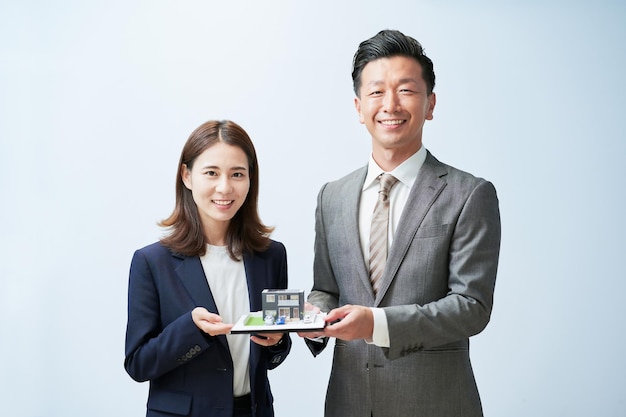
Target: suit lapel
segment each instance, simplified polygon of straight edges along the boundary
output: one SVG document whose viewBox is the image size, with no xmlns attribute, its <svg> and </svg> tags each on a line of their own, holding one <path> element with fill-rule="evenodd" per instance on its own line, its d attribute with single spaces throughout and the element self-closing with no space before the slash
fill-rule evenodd
<svg viewBox="0 0 626 417">
<path fill-rule="evenodd" d="M 260 294 L 267 284 L 267 279 L 264 273 L 265 269 L 258 265 L 260 260 L 259 256 L 244 254 L 243 258 L 246 275 L 250 308 L 252 312 L 258 311 L 262 309 Z M 252 294 L 258 294 L 258 297 L 253 297 Z"/>
<path fill-rule="evenodd" d="M 429 153 L 411 190 L 407 201 L 402 213 L 389 254 L 387 264 L 382 277 L 381 287 L 377 295 L 375 305 L 379 304 L 397 272 L 403 259 L 404 259 L 422 221 L 447 184 L 444 178 L 447 174 L 446 167 Z"/>
<path fill-rule="evenodd" d="M 211 312 L 218 313 L 216 304 L 209 287 L 202 265 L 198 256 L 188 257 L 174 254 L 175 257 L 179 257 L 181 261 L 176 271 L 180 280 L 197 306 L 202 306 Z"/>
<path fill-rule="evenodd" d="M 346 242 L 347 255 L 352 261 L 360 280 L 373 299 L 374 295 L 368 271 L 363 258 L 359 230 L 359 210 L 360 198 L 367 171 L 367 167 L 365 167 L 355 173 L 350 180 L 345 183 L 341 194 L 345 200 L 345 204 L 342 204 L 342 222 L 344 226 L 344 234 Z"/>
</svg>

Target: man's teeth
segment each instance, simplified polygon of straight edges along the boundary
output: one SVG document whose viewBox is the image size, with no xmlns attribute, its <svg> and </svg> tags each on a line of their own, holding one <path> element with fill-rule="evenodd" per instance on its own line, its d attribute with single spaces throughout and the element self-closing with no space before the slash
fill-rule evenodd
<svg viewBox="0 0 626 417">
<path fill-rule="evenodd" d="M 402 120 L 387 120 L 380 122 L 385 125 L 398 125 L 404 123 L 404 121 Z"/>
</svg>

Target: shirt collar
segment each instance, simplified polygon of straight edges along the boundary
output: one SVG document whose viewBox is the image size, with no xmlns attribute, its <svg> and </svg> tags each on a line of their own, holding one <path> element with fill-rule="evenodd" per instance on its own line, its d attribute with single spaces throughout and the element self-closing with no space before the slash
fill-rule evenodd
<svg viewBox="0 0 626 417">
<path fill-rule="evenodd" d="M 418 173 L 426 159 L 427 151 L 423 145 L 419 150 L 389 173 L 395 177 L 403 184 L 411 188 L 417 177 Z M 376 180 L 384 171 L 378 165 L 370 154 L 367 173 L 362 190 L 365 190 L 373 186 Z"/>
</svg>

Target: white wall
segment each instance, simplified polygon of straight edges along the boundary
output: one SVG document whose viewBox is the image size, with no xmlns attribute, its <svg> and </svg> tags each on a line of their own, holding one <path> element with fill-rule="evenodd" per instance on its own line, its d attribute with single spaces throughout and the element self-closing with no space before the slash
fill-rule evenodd
<svg viewBox="0 0 626 417">
<path fill-rule="evenodd" d="M 0 1 L 0 220 L 0 415 L 18 417 L 144 416 L 147 385 L 134 383 L 122 370 L 128 269 L 133 250 L 158 239 L 162 233 L 155 224 L 173 209 L 175 171 L 180 149 L 191 131 L 207 119 L 231 118 L 241 124 L 255 140 L 261 165 L 261 216 L 266 223 L 276 226 L 275 238 L 287 244 L 291 288 L 311 289 L 314 201 L 320 186 L 366 163 L 370 141 L 353 108 L 350 72 L 351 60 L 358 43 L 384 28 L 399 29 L 421 41 L 436 65 L 438 102 L 434 120 L 426 125 L 425 145 L 441 160 L 493 181 L 499 191 L 503 226 L 503 242 L 493 318 L 486 331 L 472 339 L 472 358 L 487 417 L 626 415 L 623 295 L 626 291 L 624 264 L 626 157 L 624 114 L 626 91 L 626 7 L 618 1 L 421 2 L 417 1 L 145 1 Z M 298 339 L 287 362 L 270 374 L 278 416 L 321 417 L 332 351 L 314 359 Z"/>
</svg>

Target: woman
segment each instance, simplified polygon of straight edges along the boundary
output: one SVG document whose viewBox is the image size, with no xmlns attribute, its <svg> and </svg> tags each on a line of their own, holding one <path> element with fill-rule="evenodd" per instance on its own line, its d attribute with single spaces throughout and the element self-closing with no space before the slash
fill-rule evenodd
<svg viewBox="0 0 626 417">
<path fill-rule="evenodd" d="M 262 224 L 257 211 L 258 187 L 258 169 L 255 149 L 246 132 L 232 121 L 208 121 L 191 133 L 182 151 L 176 178 L 176 206 L 171 216 L 159 224 L 169 229 L 169 234 L 158 242 L 136 251 L 132 259 L 129 282 L 125 369 L 135 381 L 151 381 L 146 416 L 273 416 L 273 399 L 266 370 L 275 368 L 285 359 L 292 346 L 289 334 L 271 333 L 255 336 L 229 334 L 234 322 L 248 312 L 261 310 L 261 291 L 267 288 L 287 288 L 287 264 L 285 246 L 268 238 L 273 229 Z"/>
</svg>

